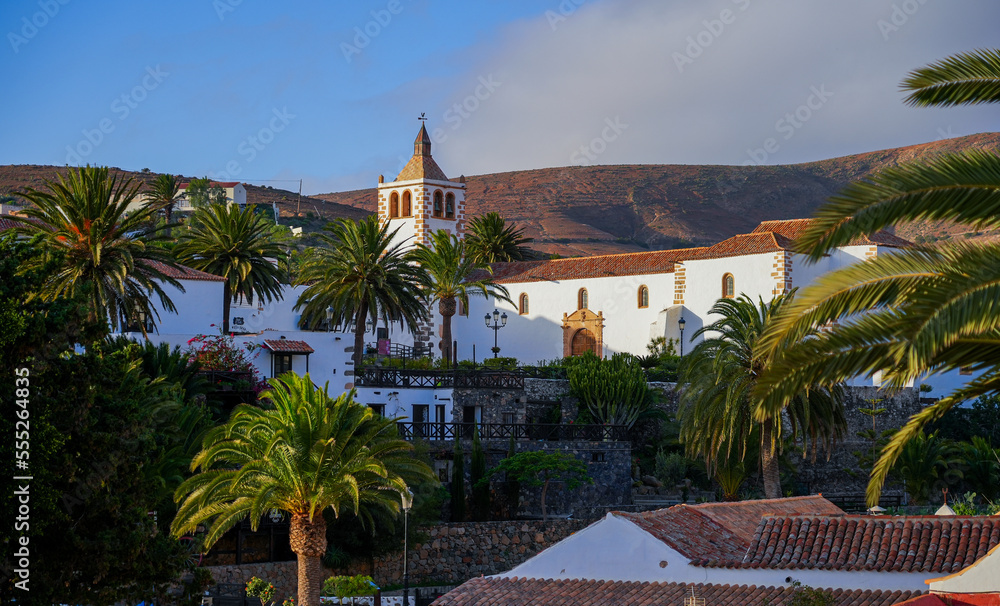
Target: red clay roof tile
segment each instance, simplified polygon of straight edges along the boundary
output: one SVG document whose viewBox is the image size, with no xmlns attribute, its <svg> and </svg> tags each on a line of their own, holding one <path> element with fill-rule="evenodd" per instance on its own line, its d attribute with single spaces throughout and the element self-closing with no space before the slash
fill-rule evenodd
<svg viewBox="0 0 1000 606">
<path fill-rule="evenodd" d="M 792 587 L 764 587 L 760 586 L 637 582 L 608 582 L 589 580 L 569 580 L 481 577 L 471 580 L 434 601 L 431 606 L 611 606 L 638 606 L 670 604 L 682 604 L 692 592 L 713 606 L 750 606 L 787 603 L 794 593 Z M 872 606 L 890 606 L 922 594 L 916 591 L 828 590 L 837 606 L 867 605 Z"/>
<path fill-rule="evenodd" d="M 773 232 L 793 241 L 797 239 L 813 219 L 793 219 L 791 220 L 780 220 L 764 221 L 755 229 L 753 233 Z M 885 231 L 879 231 L 870 236 L 861 236 L 852 241 L 851 245 L 875 245 L 888 247 L 901 248 L 912 246 L 912 242 Z"/>
<path fill-rule="evenodd" d="M 744 558 L 739 561 L 726 562 L 722 560 L 695 562 L 701 565 L 740 568 L 826 569 L 847 571 L 954 572 L 972 564 L 1000 542 L 1000 519 L 986 516 L 950 517 L 922 516 L 900 517 L 866 516 L 768 516 L 761 520 Z"/>
<path fill-rule="evenodd" d="M 294 340 L 280 339 L 263 340 L 262 346 L 274 353 L 285 354 L 311 354 L 315 351 L 307 342 Z"/>
<path fill-rule="evenodd" d="M 616 516 L 627 519 L 692 560 L 699 562 L 730 562 L 742 560 L 756 534 L 763 517 L 772 514 L 794 515 L 798 514 L 829 515 L 843 514 L 842 510 L 821 496 L 805 496 L 776 499 L 755 500 L 727 503 L 711 503 L 696 505 L 679 505 L 651 512 L 639 513 L 613 512 Z"/>
</svg>

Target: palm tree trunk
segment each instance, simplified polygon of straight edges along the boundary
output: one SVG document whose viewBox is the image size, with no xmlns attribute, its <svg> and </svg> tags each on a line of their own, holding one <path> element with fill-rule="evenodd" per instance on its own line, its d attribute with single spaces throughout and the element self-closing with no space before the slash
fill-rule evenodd
<svg viewBox="0 0 1000 606">
<path fill-rule="evenodd" d="M 363 361 L 364 353 L 364 337 L 366 332 L 365 323 L 367 312 L 367 305 L 363 302 L 358 309 L 355 319 L 354 360 L 355 369 L 360 369 Z"/>
<path fill-rule="evenodd" d="M 224 299 L 223 322 L 223 333 L 228 335 L 229 331 L 230 312 L 232 299 L 232 292 L 228 280 L 226 280 L 224 284 Z"/>
<path fill-rule="evenodd" d="M 298 606 L 320 606 L 320 596 L 323 579 L 323 568 L 320 560 L 326 550 L 327 545 L 326 536 L 326 524 L 321 512 L 317 512 L 314 518 L 310 521 L 308 514 L 292 514 L 289 539 L 291 549 L 297 556 L 298 600 Z"/>
<path fill-rule="evenodd" d="M 761 428 L 761 465 L 766 499 L 773 499 L 781 497 L 780 475 L 774 431 L 774 424 L 771 419 L 762 423 Z"/>
<path fill-rule="evenodd" d="M 452 362 L 452 338 L 451 321 L 456 312 L 457 306 L 456 300 L 453 296 L 446 298 L 442 298 L 439 302 L 439 311 L 442 317 L 442 339 L 440 347 L 442 356 L 450 365 Z"/>
<path fill-rule="evenodd" d="M 172 218 L 172 213 L 173 203 L 168 203 L 164 208 L 166 222 L 168 226 L 165 233 L 169 238 L 172 234 L 172 230 L 169 226 L 171 222 Z"/>
</svg>

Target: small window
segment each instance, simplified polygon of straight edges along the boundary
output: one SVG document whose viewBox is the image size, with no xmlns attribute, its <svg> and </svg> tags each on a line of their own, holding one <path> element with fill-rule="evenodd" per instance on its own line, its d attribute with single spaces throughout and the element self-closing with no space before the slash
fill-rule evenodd
<svg viewBox="0 0 1000 606">
<path fill-rule="evenodd" d="M 274 358 L 273 360 L 274 374 L 276 377 L 292 370 L 292 354 L 273 354 Z"/>
<path fill-rule="evenodd" d="M 405 190 L 403 194 L 402 201 L 402 217 L 408 217 L 412 216 L 412 203 L 411 194 L 409 190 Z"/>
<path fill-rule="evenodd" d="M 515 414 L 511 412 L 505 412 L 502 416 L 502 422 L 506 425 L 513 425 L 515 422 Z"/>
<path fill-rule="evenodd" d="M 649 292 L 648 288 L 644 285 L 639 288 L 638 293 L 638 308 L 649 308 Z"/>
<path fill-rule="evenodd" d="M 606 453 L 602 452 L 592 452 L 592 457 L 591 462 L 596 463 L 602 463 L 606 462 Z"/>
<path fill-rule="evenodd" d="M 722 298 L 734 298 L 735 294 L 735 289 L 734 278 L 732 274 L 728 273 L 723 276 L 722 285 Z"/>
<path fill-rule="evenodd" d="M 527 293 L 521 293 L 519 300 L 519 315 L 525 315 L 529 313 L 529 299 Z"/>
<path fill-rule="evenodd" d="M 389 210 L 389 217 L 394 218 L 399 217 L 399 197 L 396 192 L 392 192 L 390 197 Z"/>
<path fill-rule="evenodd" d="M 454 194 L 450 193 L 446 195 L 445 208 L 445 218 L 451 219 L 455 218 L 455 198 Z"/>
<path fill-rule="evenodd" d="M 381 417 L 385 416 L 385 404 L 368 404 L 369 408 L 377 415 Z"/>
<path fill-rule="evenodd" d="M 578 291 L 578 309 L 589 309 L 589 298 L 587 289 L 583 288 Z"/>
<path fill-rule="evenodd" d="M 439 218 L 443 216 L 443 196 L 442 191 L 438 190 L 434 192 L 433 201 L 433 216 Z"/>
</svg>

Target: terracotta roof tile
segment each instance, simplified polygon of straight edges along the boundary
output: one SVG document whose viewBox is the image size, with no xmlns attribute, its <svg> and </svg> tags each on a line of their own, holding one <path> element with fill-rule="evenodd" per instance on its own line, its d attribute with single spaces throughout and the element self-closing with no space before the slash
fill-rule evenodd
<svg viewBox="0 0 1000 606">
<path fill-rule="evenodd" d="M 167 276 L 180 280 L 213 281 L 225 282 L 226 278 L 181 265 L 173 267 L 157 261 L 150 261 L 149 265 L 155 268 Z"/>
<path fill-rule="evenodd" d="M 493 264 L 494 280 L 500 283 L 516 283 L 591 278 L 669 273 L 673 272 L 675 263 L 686 257 L 705 249 L 701 248 L 694 248 L 592 256 L 589 257 L 503 263 Z"/>
<path fill-rule="evenodd" d="M 685 258 L 693 260 L 719 258 L 775 252 L 785 250 L 792 250 L 792 240 L 780 234 L 771 232 L 755 232 L 748 234 L 742 234 L 734 236 L 705 249 L 701 253 Z"/>
<path fill-rule="evenodd" d="M 809 224 L 813 222 L 813 219 L 794 219 L 792 220 L 782 220 L 764 221 L 755 229 L 753 233 L 773 232 L 793 241 L 797 239 Z M 879 231 L 870 236 L 862 236 L 852 241 L 851 245 L 876 245 L 888 247 L 901 248 L 912 246 L 912 242 L 885 231 Z"/>
<path fill-rule="evenodd" d="M 761 520 L 744 558 L 740 561 L 726 562 L 721 560 L 696 562 L 702 565 L 741 568 L 823 569 L 849 571 L 954 572 L 972 564 L 1000 542 L 1000 518 L 984 516 L 952 517 L 921 516 L 899 517 L 875 516 L 768 516 Z"/>
<path fill-rule="evenodd" d="M 282 339 L 263 340 L 262 346 L 274 353 L 287 354 L 311 354 L 315 351 L 307 342 L 301 341 Z"/>
<path fill-rule="evenodd" d="M 828 515 L 844 514 L 842 510 L 821 496 L 805 496 L 776 499 L 755 500 L 729 503 L 712 503 L 696 505 L 679 505 L 651 512 L 639 513 L 614 512 L 614 515 L 627 519 L 692 560 L 700 563 L 741 561 L 749 548 L 763 517 L 772 514 L 794 515 L 799 514 Z"/>
<path fill-rule="evenodd" d="M 762 586 L 634 582 L 608 582 L 588 580 L 569 580 L 481 577 L 471 580 L 434 601 L 433 606 L 618 606 L 649 606 L 667 604 L 681 604 L 692 592 L 713 606 L 751 606 L 787 603 L 794 591 L 791 587 L 766 587 Z M 918 591 L 832 590 L 828 590 L 837 606 L 867 605 L 872 606 L 890 606 L 921 595 Z"/>
</svg>

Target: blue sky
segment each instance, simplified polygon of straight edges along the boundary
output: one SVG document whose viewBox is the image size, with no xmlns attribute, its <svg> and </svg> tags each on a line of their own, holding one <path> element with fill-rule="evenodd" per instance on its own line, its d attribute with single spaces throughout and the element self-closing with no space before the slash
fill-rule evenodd
<svg viewBox="0 0 1000 606">
<path fill-rule="evenodd" d="M 266 179 L 303 179 L 306 194 L 372 187 L 381 173 L 392 179 L 410 154 L 420 112 L 426 112 L 439 164 L 452 176 L 580 164 L 663 163 L 696 164 L 793 163 L 1000 129 L 996 107 L 931 110 L 904 107 L 897 85 L 907 71 L 955 52 L 999 45 L 1000 4 L 993 0 L 733 0 L 619 1 L 603 0 L 434 2 L 415 0 L 336 2 L 264 2 L 260 0 L 182 0 L 166 2 L 55 0 L 5 0 L 0 6 L 0 29 L 5 37 L 0 73 L 7 87 L 1 121 L 0 164 L 98 164 L 263 183 Z"/>
</svg>

